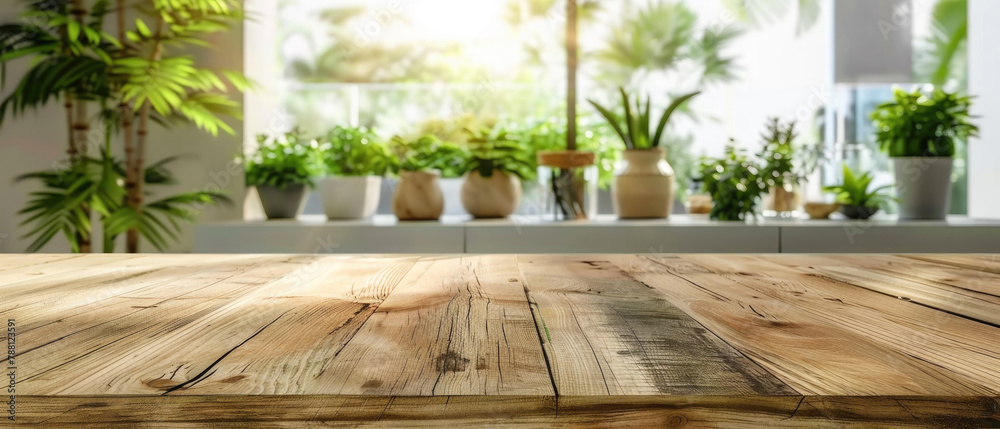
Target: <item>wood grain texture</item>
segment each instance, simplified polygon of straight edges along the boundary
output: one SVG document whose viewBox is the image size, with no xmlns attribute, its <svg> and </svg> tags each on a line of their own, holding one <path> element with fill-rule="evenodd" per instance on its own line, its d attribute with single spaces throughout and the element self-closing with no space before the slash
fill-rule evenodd
<svg viewBox="0 0 1000 429">
<path fill-rule="evenodd" d="M 528 286 L 529 296 L 537 311 L 538 328 L 542 332 L 558 394 L 565 395 L 722 394 L 791 394 L 795 392 L 725 343 L 650 287 L 629 278 L 610 262 L 599 257 L 577 256 L 525 256 L 519 258 Z"/>
<path fill-rule="evenodd" d="M 992 255 L 579 255 L 413 256 L 247 255 L 0 255 L 0 314 L 17 321 L 18 422 L 51 427 L 196 427 L 445 426 L 610 427 L 1000 427 L 1000 325 L 999 275 Z"/>
<path fill-rule="evenodd" d="M 70 397 L 22 397 L 21 422 L 46 427 L 161 427 L 165 428 L 210 427 L 234 428 L 251 426 L 280 428 L 357 426 L 370 427 L 539 427 L 658 427 L 791 428 L 813 427 L 830 428 L 983 428 L 1000 426 L 998 398 L 930 397 L 866 397 L 728 396 L 567 396 L 559 397 L 519 396 L 449 396 L 415 397 L 286 395 L 280 396 Z"/>
<path fill-rule="evenodd" d="M 777 264 L 746 256 L 691 255 L 682 257 L 622 258 L 618 264 L 632 276 L 663 291 L 675 305 L 683 306 L 698 321 L 801 393 L 819 395 L 991 395 L 1000 390 L 1000 372 L 989 370 L 989 379 L 971 375 L 984 367 L 966 365 L 961 359 L 972 359 L 990 367 L 997 361 L 1000 344 L 989 337 L 994 328 L 968 321 L 855 287 L 808 276 Z M 945 334 L 927 335 L 927 330 L 939 330 L 945 325 L 955 327 L 953 333 L 965 333 L 960 329 L 974 329 L 988 335 L 980 340 L 977 333 L 954 341 Z M 933 326 L 924 325 L 929 320 L 934 320 Z"/>
<path fill-rule="evenodd" d="M 329 365 L 328 369 L 317 381 L 325 392 L 354 395 L 427 396 L 434 395 L 550 395 L 554 394 L 514 256 L 479 257 L 428 257 L 418 262 L 401 284 L 374 312 L 355 337 Z"/>
</svg>

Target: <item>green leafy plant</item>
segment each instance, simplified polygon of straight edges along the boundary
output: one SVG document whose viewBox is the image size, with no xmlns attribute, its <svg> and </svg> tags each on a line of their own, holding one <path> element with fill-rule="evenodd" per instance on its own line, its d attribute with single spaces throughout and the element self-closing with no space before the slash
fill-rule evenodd
<svg viewBox="0 0 1000 429">
<path fill-rule="evenodd" d="M 969 137 L 978 135 L 979 128 L 970 122 L 971 97 L 937 90 L 928 96 L 920 91 L 908 92 L 897 88 L 894 93 L 894 101 L 882 104 L 872 114 L 872 118 L 875 123 L 876 139 L 882 150 L 892 157 L 954 157 L 958 143 Z"/>
<path fill-rule="evenodd" d="M 444 142 L 432 135 L 426 135 L 415 140 L 407 141 L 401 137 L 394 137 L 392 141 L 394 150 L 399 158 L 399 169 L 403 171 L 414 171 L 439 170 L 443 178 L 458 178 L 463 176 L 466 172 L 465 168 L 467 153 L 462 147 L 452 143 Z"/>
<path fill-rule="evenodd" d="M 596 124 L 587 122 L 583 117 L 578 128 L 577 140 L 578 150 L 595 153 L 595 163 L 599 171 L 599 186 L 603 189 L 608 189 L 614 176 L 614 172 L 621 155 L 621 150 L 615 141 L 617 137 L 607 124 L 602 123 Z M 532 171 L 537 171 L 537 153 L 543 151 L 554 151 L 565 150 L 567 130 L 565 119 L 547 118 L 530 121 L 516 130 L 519 134 L 525 147 L 532 152 L 527 158 L 532 162 Z"/>
<path fill-rule="evenodd" d="M 654 124 L 651 120 L 651 97 L 647 97 L 644 105 L 637 95 L 633 103 L 631 98 L 626 92 L 624 88 L 619 88 L 624 116 L 619 116 L 607 108 L 592 100 L 588 100 L 601 114 L 620 137 L 628 150 L 646 150 L 660 147 L 665 128 L 671 116 L 682 104 L 700 93 L 696 92 L 684 95 L 675 99 L 655 123 L 655 130 L 649 128 Z"/>
<path fill-rule="evenodd" d="M 762 136 L 764 146 L 758 155 L 764 162 L 761 169 L 762 175 L 769 187 L 778 187 L 788 184 L 797 184 L 801 178 L 797 175 L 795 162 L 796 150 L 793 144 L 797 136 L 795 128 L 796 124 L 794 121 L 784 125 L 780 119 L 775 117 L 769 120 L 766 131 Z"/>
<path fill-rule="evenodd" d="M 322 161 L 319 156 L 318 145 L 315 141 L 308 142 L 303 139 L 301 133 L 291 132 L 277 138 L 273 138 L 263 134 L 257 136 L 259 147 L 253 155 L 245 158 L 245 169 L 247 186 L 271 186 L 280 189 L 284 189 L 291 185 L 305 185 L 310 187 L 314 186 L 314 179 L 322 175 Z"/>
<path fill-rule="evenodd" d="M 335 176 L 384 176 L 398 168 L 398 161 L 385 144 L 381 143 L 374 131 L 364 127 L 358 128 L 337 126 L 328 133 L 324 142 L 320 144 L 320 149 L 327 174 Z"/>
<path fill-rule="evenodd" d="M 74 252 L 82 251 L 77 232 L 84 231 L 89 235 L 92 231 L 92 220 L 88 212 L 92 209 L 100 216 L 103 224 L 103 252 L 109 253 L 115 252 L 115 239 L 138 223 L 140 235 L 161 251 L 167 250 L 170 240 L 176 240 L 181 232 L 181 222 L 189 222 L 194 220 L 200 208 L 209 205 L 233 203 L 226 195 L 218 191 L 196 191 L 168 197 L 145 203 L 143 207 L 145 215 L 137 219 L 133 211 L 128 209 L 125 203 L 126 190 L 122 187 L 126 165 L 102 150 L 100 158 L 83 157 L 73 166 L 26 174 L 16 177 L 16 181 L 40 180 L 44 189 L 30 194 L 30 202 L 19 213 L 29 217 L 21 223 L 32 228 L 25 236 L 36 238 L 26 251 L 37 252 L 60 232 L 64 234 Z M 176 185 L 176 179 L 167 166 L 179 158 L 171 157 L 149 165 L 144 173 L 145 182 L 154 186 Z"/>
<path fill-rule="evenodd" d="M 533 167 L 534 163 L 530 157 L 531 153 L 516 134 L 510 133 L 502 127 L 497 126 L 491 129 L 470 130 L 469 146 L 470 152 L 464 169 L 470 172 L 475 171 L 485 178 L 492 177 L 494 171 L 500 171 L 517 177 L 523 180 L 527 180 L 534 175 Z"/>
<path fill-rule="evenodd" d="M 70 246 L 79 252 L 91 252 L 90 221 L 95 210 L 110 231 L 125 225 L 127 252 L 137 252 L 140 237 L 169 237 L 172 228 L 154 214 L 165 205 L 147 204 L 145 187 L 148 169 L 145 154 L 150 122 L 167 126 L 176 121 L 191 123 L 215 136 L 219 131 L 234 133 L 223 117 L 240 117 L 240 105 L 226 96 L 231 86 L 242 92 L 250 83 L 237 71 L 218 72 L 198 67 L 188 47 L 208 44 L 202 40 L 205 34 L 227 30 L 244 19 L 237 0 L 142 0 L 133 2 L 102 0 L 36 0 L 27 2 L 25 11 L 18 22 L 0 25 L 0 84 L 6 84 L 6 63 L 21 58 L 32 58 L 31 66 L 11 93 L 0 103 L 0 120 L 59 101 L 65 106 L 68 143 L 64 166 L 53 171 L 26 174 L 23 180 L 38 180 L 46 189 L 80 191 L 83 182 L 117 184 L 125 190 L 122 205 L 112 205 L 87 197 L 62 200 L 33 200 L 28 209 L 37 215 L 38 205 L 49 202 L 80 221 L 64 224 L 64 229 L 76 229 Z M 92 175 L 87 135 L 94 117 L 101 120 L 106 141 L 99 162 L 120 165 L 110 154 L 113 136 L 123 136 L 124 177 L 112 182 L 107 174 Z M 116 18 L 117 37 L 104 32 L 107 17 Z M 197 202 L 186 194 L 165 200 L 172 209 L 178 201 Z M 54 236 L 49 229 L 36 230 L 46 242 Z M 91 115 L 88 109 L 97 105 L 100 114 Z M 148 206 L 152 213 L 146 217 L 144 210 Z M 134 10 L 137 19 L 127 20 Z M 51 174 L 71 177 L 55 179 Z M 110 221 L 119 222 L 109 228 Z"/>
<path fill-rule="evenodd" d="M 701 164 L 701 179 L 705 191 L 712 196 L 714 204 L 710 214 L 711 219 L 727 221 L 745 220 L 749 216 L 754 216 L 757 212 L 756 207 L 761 196 L 767 189 L 767 185 L 759 167 L 743 153 L 733 147 L 727 147 L 725 157 L 717 159 L 704 159 Z"/>
<path fill-rule="evenodd" d="M 859 176 L 846 165 L 843 165 L 843 183 L 839 185 L 824 187 L 824 192 L 835 194 L 837 198 L 837 202 L 843 205 L 857 207 L 865 209 L 872 213 L 878 209 L 884 209 L 893 198 L 886 193 L 893 185 L 888 185 L 869 190 L 873 177 L 867 172 Z"/>
<path fill-rule="evenodd" d="M 932 9 L 930 34 L 923 40 L 915 44 L 914 74 L 918 82 L 927 82 L 939 88 L 953 85 L 958 88 L 966 88 L 968 79 L 968 0 L 937 0 Z"/>
</svg>

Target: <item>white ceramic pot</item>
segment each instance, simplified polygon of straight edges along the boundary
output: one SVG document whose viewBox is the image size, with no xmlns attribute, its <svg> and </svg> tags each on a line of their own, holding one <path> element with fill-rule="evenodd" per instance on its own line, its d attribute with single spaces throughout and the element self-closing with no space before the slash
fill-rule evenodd
<svg viewBox="0 0 1000 429">
<path fill-rule="evenodd" d="M 508 174 L 504 172 L 495 170 L 489 178 L 482 177 L 478 171 L 471 172 L 467 175 L 462 187 L 461 196 L 462 203 L 468 213 L 477 218 L 502 218 L 508 216 L 516 211 L 520 203 L 522 191 L 520 182 L 517 177 Z"/>
<path fill-rule="evenodd" d="M 666 152 L 662 147 L 650 150 L 626 150 L 623 155 L 623 168 L 617 173 L 612 185 L 612 192 L 615 211 L 620 219 L 668 219 L 674 204 L 675 183 L 674 171 L 665 158 Z"/>
<path fill-rule="evenodd" d="M 415 171 L 417 172 L 401 171 L 400 180 L 393 196 L 393 212 L 401 220 L 439 220 L 444 210 L 444 196 L 439 183 L 439 173 L 435 172 Z"/>
<path fill-rule="evenodd" d="M 318 189 L 321 195 L 326 216 L 331 220 L 344 219 L 361 219 L 373 216 L 377 210 L 381 191 L 382 178 L 378 176 L 364 176 L 360 177 L 327 177 L 319 180 Z"/>
<path fill-rule="evenodd" d="M 953 159 L 945 157 L 898 157 L 893 159 L 896 182 L 897 195 L 899 200 L 899 220 L 944 220 L 949 212 L 952 184 L 951 179 L 953 168 Z"/>
</svg>

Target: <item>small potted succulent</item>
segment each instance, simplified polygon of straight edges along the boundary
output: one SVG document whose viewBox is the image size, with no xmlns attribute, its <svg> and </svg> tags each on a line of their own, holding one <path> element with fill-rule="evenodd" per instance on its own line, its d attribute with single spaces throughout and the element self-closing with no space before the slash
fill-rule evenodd
<svg viewBox="0 0 1000 429">
<path fill-rule="evenodd" d="M 326 216 L 330 219 L 361 219 L 373 216 L 377 209 L 381 191 L 382 178 L 394 168 L 396 160 L 386 145 L 380 143 L 375 133 L 366 128 L 338 127 L 330 131 L 319 147 L 322 157 L 326 175 L 318 183 Z"/>
<path fill-rule="evenodd" d="M 470 150 L 465 167 L 468 172 L 462 187 L 461 194 L 462 203 L 467 212 L 477 218 L 504 218 L 515 212 L 520 204 L 522 190 L 520 181 L 530 177 L 532 165 L 529 152 L 515 135 L 508 133 L 502 126 L 470 132 L 469 145 Z"/>
<path fill-rule="evenodd" d="M 726 221 L 741 221 L 757 215 L 757 204 L 761 197 L 767 189 L 767 184 L 761 172 L 761 168 L 757 165 L 743 153 L 731 146 L 726 148 L 726 155 L 718 159 L 707 159 L 702 161 L 701 168 L 701 179 L 705 192 L 712 197 L 713 205 L 709 215 L 711 219 Z"/>
<path fill-rule="evenodd" d="M 393 211 L 400 220 L 438 220 L 444 211 L 444 196 L 438 179 L 441 177 L 452 178 L 460 177 L 464 174 L 466 154 L 462 148 L 454 144 L 443 142 L 431 134 L 412 141 L 406 141 L 400 137 L 393 138 L 393 149 L 399 158 L 399 171 L 400 181 L 393 196 Z"/>
<path fill-rule="evenodd" d="M 696 92 L 676 98 L 663 113 L 658 121 L 653 122 L 650 111 L 650 97 L 643 104 L 639 97 L 633 101 L 623 88 L 619 88 L 624 115 L 620 116 L 592 100 L 588 100 L 608 122 L 622 140 L 626 148 L 623 167 L 616 175 L 612 185 L 612 189 L 615 211 L 621 219 L 668 218 L 673 207 L 675 191 L 675 175 L 673 169 L 666 160 L 666 150 L 660 146 L 666 126 L 673 113 L 684 103 L 700 93 Z"/>
<path fill-rule="evenodd" d="M 271 138 L 264 134 L 256 136 L 259 146 L 252 156 L 244 157 L 247 186 L 252 186 L 256 188 L 266 216 L 270 219 L 286 219 L 298 217 L 305 205 L 308 189 L 314 186 L 314 179 L 322 173 L 321 164 L 315 142 L 306 143 L 298 132 L 292 132 L 276 138 Z"/>
<path fill-rule="evenodd" d="M 978 127 L 970 123 L 971 97 L 936 90 L 928 96 L 919 91 L 907 92 L 896 88 L 893 101 L 880 105 L 872 114 L 876 130 L 876 139 L 882 149 L 893 159 L 899 207 L 899 218 L 903 220 L 940 220 L 946 217 L 951 197 L 953 161 L 957 145 L 967 138 L 978 134 Z"/>
<path fill-rule="evenodd" d="M 886 206 L 892 199 L 885 191 L 892 187 L 889 185 L 869 190 L 873 177 L 867 172 L 859 176 L 846 165 L 843 166 L 843 184 L 825 187 L 824 191 L 836 195 L 840 213 L 851 219 L 868 219 L 873 216 Z"/>
</svg>

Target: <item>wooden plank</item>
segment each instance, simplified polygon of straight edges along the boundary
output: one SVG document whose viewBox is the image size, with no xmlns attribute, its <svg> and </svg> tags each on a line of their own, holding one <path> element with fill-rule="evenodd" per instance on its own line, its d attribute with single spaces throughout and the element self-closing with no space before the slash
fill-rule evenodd
<svg viewBox="0 0 1000 429">
<path fill-rule="evenodd" d="M 797 390 L 812 395 L 991 395 L 1000 390 L 1000 344 L 993 340 L 1000 332 L 994 328 L 844 284 L 808 276 L 786 267 L 747 256 L 730 255 L 638 258 L 619 258 L 616 262 L 630 275 L 664 292 L 670 300 L 722 338 Z M 927 326 L 927 320 L 935 320 L 935 326 Z"/>
<path fill-rule="evenodd" d="M 197 292 L 256 266 L 280 260 L 273 256 L 231 256 L 224 259 L 216 259 L 213 264 L 192 266 L 181 260 L 172 263 L 168 269 L 160 270 L 137 271 L 136 275 L 115 275 L 103 280 L 80 293 L 60 293 L 46 294 L 49 298 L 31 303 L 30 299 L 25 298 L 20 301 L 30 302 L 7 313 L 16 318 L 19 332 L 29 334 L 28 342 L 41 344 L 66 335 L 66 327 L 72 327 L 73 331 L 84 330 L 96 324 L 122 317 L 128 314 L 152 308 L 170 299 L 192 299 Z M 40 331 L 35 330 L 43 327 L 48 328 Z"/>
<path fill-rule="evenodd" d="M 319 391 L 344 394 L 420 396 L 437 395 L 517 395 L 530 394 L 553 395 L 552 387 L 513 255 L 486 257 L 441 257 L 423 258 L 380 306 L 317 381 Z"/>
<path fill-rule="evenodd" d="M 935 266 L 911 260 L 901 263 L 895 258 L 872 256 L 864 259 L 864 268 L 853 266 L 815 266 L 803 269 L 808 272 L 891 296 L 903 299 L 1000 327 L 1000 275 L 977 271 L 950 268 L 946 266 Z"/>
<path fill-rule="evenodd" d="M 913 259 L 944 264 L 970 270 L 981 271 L 994 274 L 1000 274 L 1000 255 L 982 255 L 969 254 L 965 255 L 901 255 Z"/>
<path fill-rule="evenodd" d="M 749 395 L 756 394 L 790 395 L 795 392 L 725 343 L 675 306 L 666 301 L 661 293 L 628 277 L 606 259 L 595 256 L 520 256 L 519 261 L 526 280 L 530 299 L 536 310 L 538 328 L 543 334 L 548 358 L 558 395 L 633 395 L 656 394 Z"/>
<path fill-rule="evenodd" d="M 157 305 L 145 306 L 138 312 L 131 312 L 120 305 L 108 304 L 105 310 L 91 312 L 85 316 L 90 320 L 71 324 L 53 323 L 39 328 L 19 341 L 19 386 L 23 394 L 67 394 L 130 393 L 157 394 L 163 392 L 163 383 L 146 384 L 132 380 L 137 372 L 119 372 L 124 368 L 141 361 L 140 356 L 146 356 L 155 361 L 155 354 L 164 347 L 162 342 L 177 338 L 186 327 L 202 321 L 245 295 L 314 263 L 320 258 L 316 256 L 277 257 L 205 287 L 195 287 L 179 300 L 164 296 Z M 269 314 L 251 314 L 242 325 L 247 325 Z M 225 337 L 222 345 L 245 338 Z M 124 303 L 134 304 L 134 298 L 119 298 Z M 202 341 L 214 341 L 210 332 Z M 55 337 L 38 345 L 38 338 L 51 338 Z M 191 336 L 177 341 L 192 343 Z M 85 327 L 77 330 L 73 328 L 78 323 Z M 171 343 L 167 348 L 176 348 L 178 343 Z M 203 296 L 190 299 L 195 293 Z"/>
<path fill-rule="evenodd" d="M 400 282 L 412 268 L 418 257 L 381 258 L 354 258 L 327 257 L 307 281 L 278 286 L 272 285 L 246 297 L 187 329 L 182 337 L 203 339 L 201 332 L 209 331 L 219 340 L 215 345 L 208 342 L 196 346 L 178 345 L 175 352 L 150 356 L 146 365 L 136 368 L 142 379 L 169 387 L 171 395 L 237 394 L 320 394 L 326 386 L 321 379 L 333 361 L 385 298 Z M 227 337 L 242 339 L 253 333 L 245 328 L 248 317 L 258 325 L 269 322 L 273 315 L 275 322 L 235 348 L 229 348 Z M 179 366 L 182 370 L 175 375 L 171 371 Z M 224 360 L 213 360 L 225 353 Z M 182 385 L 185 380 L 192 382 Z"/>
<path fill-rule="evenodd" d="M 146 258 L 146 255 L 105 255 L 92 255 L 85 258 L 73 257 L 49 261 L 48 258 L 43 258 L 41 263 L 28 262 L 18 267 L 11 267 L 4 271 L 0 271 L 0 289 L 10 296 L 23 291 L 31 292 L 38 289 L 32 289 L 33 285 L 41 285 L 47 288 L 61 281 L 65 283 L 75 273 L 78 279 L 104 271 L 114 272 L 126 260 L 138 261 Z M 47 280 L 52 279 L 43 283 L 38 281 L 30 282 L 32 280 Z M 58 274 L 68 274 L 61 277 L 57 277 Z"/>
<path fill-rule="evenodd" d="M 286 395 L 280 396 L 213 396 L 142 397 L 20 397 L 18 424 L 46 427 L 108 427 L 112 425 L 175 428 L 198 427 L 321 427 L 337 426 L 426 427 L 610 427 L 692 427 L 777 428 L 828 427 L 833 428 L 1000 427 L 999 405 L 996 398 L 933 397 L 846 397 L 840 398 L 808 397 L 696 396 L 564 397 L 510 396 L 399 397 Z"/>
<path fill-rule="evenodd" d="M 63 262 L 82 257 L 85 255 L 75 254 L 0 254 L 0 274 L 6 274 L 3 272 L 14 269 L 20 269 L 31 266 L 48 265 L 46 268 L 57 266 L 56 262 Z"/>
</svg>

